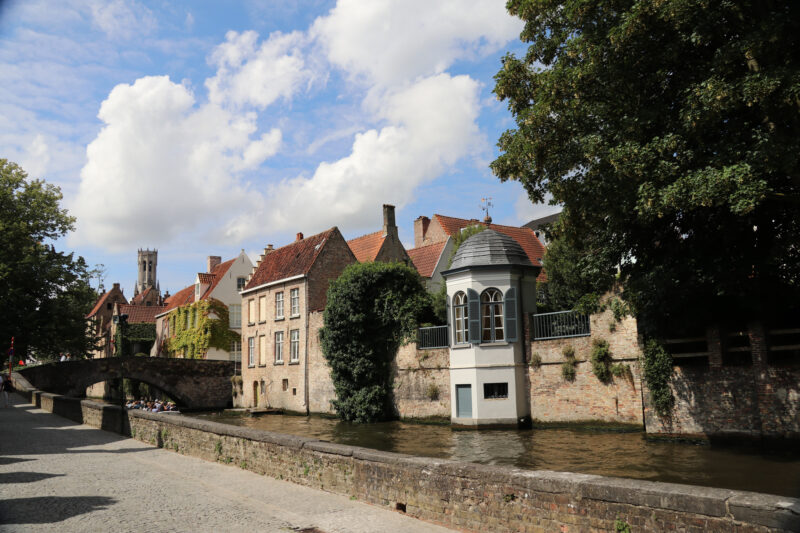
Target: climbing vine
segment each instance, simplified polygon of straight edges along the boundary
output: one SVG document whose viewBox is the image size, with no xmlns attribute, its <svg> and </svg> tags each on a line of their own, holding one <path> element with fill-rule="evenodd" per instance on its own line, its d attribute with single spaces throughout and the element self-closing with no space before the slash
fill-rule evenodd
<svg viewBox="0 0 800 533">
<path fill-rule="evenodd" d="M 594 339 L 591 355 L 592 371 L 600 382 L 607 384 L 611 382 L 612 378 L 611 366 L 612 358 L 610 351 L 608 342 L 603 339 Z"/>
<path fill-rule="evenodd" d="M 667 416 L 670 412 L 674 403 L 674 399 L 669 385 L 673 371 L 673 364 L 672 357 L 657 340 L 649 339 L 645 345 L 642 356 L 642 364 L 644 372 L 644 376 L 650 391 L 650 399 L 657 413 L 661 416 Z"/>
<path fill-rule="evenodd" d="M 123 326 L 117 326 L 114 338 L 114 356 L 131 355 L 131 346 L 135 343 L 150 343 L 150 346 L 156 339 L 156 331 L 155 324 L 149 323 L 130 323 Z"/>
<path fill-rule="evenodd" d="M 565 346 L 562 353 L 565 359 L 561 366 L 562 377 L 566 381 L 571 382 L 575 380 L 576 376 L 576 361 L 574 348 L 571 346 Z"/>
<path fill-rule="evenodd" d="M 231 342 L 238 339 L 238 334 L 229 328 L 229 315 L 227 307 L 221 302 L 214 299 L 197 301 L 190 305 L 179 307 L 171 312 L 168 319 L 172 335 L 167 342 L 167 351 L 173 355 L 182 354 L 184 358 L 203 359 L 210 348 L 214 348 L 226 351 L 230 350 Z"/>
</svg>

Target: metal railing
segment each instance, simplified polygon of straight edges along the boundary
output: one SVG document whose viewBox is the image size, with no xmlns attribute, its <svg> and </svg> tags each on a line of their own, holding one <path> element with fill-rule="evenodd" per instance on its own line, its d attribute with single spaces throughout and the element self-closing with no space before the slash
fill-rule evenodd
<svg viewBox="0 0 800 533">
<path fill-rule="evenodd" d="M 426 349 L 443 348 L 449 346 L 448 333 L 448 325 L 443 326 L 423 327 L 418 329 L 417 348 L 420 349 Z"/>
<path fill-rule="evenodd" d="M 588 315 L 581 314 L 574 311 L 563 311 L 549 313 L 535 314 L 532 316 L 534 329 L 534 340 L 540 340 L 586 336 L 590 336 L 590 323 Z"/>
</svg>

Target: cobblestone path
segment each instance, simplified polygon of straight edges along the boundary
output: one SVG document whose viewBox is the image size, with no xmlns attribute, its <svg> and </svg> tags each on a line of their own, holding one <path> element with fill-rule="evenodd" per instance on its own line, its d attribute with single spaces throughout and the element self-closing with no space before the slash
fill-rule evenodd
<svg viewBox="0 0 800 533">
<path fill-rule="evenodd" d="M 0 409 L 0 531 L 5 532 L 228 532 L 419 532 L 444 532 L 449 530 L 410 518 L 398 513 L 350 500 L 345 497 L 284 482 L 235 468 L 173 453 L 130 439 L 75 423 L 23 403 L 19 396 L 13 395 L 15 406 Z"/>
</svg>

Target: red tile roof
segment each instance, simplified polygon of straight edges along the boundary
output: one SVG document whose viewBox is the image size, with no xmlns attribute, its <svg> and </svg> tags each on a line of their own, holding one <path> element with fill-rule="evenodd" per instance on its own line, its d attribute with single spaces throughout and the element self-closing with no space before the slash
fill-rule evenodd
<svg viewBox="0 0 800 533">
<path fill-rule="evenodd" d="M 87 314 L 85 318 L 90 318 L 94 316 L 102 308 L 109 296 L 111 291 L 105 291 L 99 298 L 92 310 Z M 120 293 L 122 297 L 122 303 L 127 303 L 125 297 Z"/>
<path fill-rule="evenodd" d="M 137 295 L 132 299 L 130 303 L 133 305 L 138 305 L 142 304 L 145 298 L 153 288 L 149 287 Z"/>
<path fill-rule="evenodd" d="M 198 273 L 198 278 L 201 284 L 209 284 L 213 282 L 214 280 L 214 275 L 209 273 Z"/>
<path fill-rule="evenodd" d="M 358 262 L 374 261 L 382 246 L 386 237 L 381 230 L 376 232 L 353 239 L 347 242 Z"/>
<path fill-rule="evenodd" d="M 201 301 L 209 298 L 211 294 L 218 285 L 235 261 L 235 258 L 215 266 L 210 274 L 199 274 L 203 276 L 211 276 L 210 286 L 201 297 Z M 200 281 L 202 282 L 202 276 Z"/>
<path fill-rule="evenodd" d="M 155 316 L 162 313 L 166 307 L 162 306 L 147 306 L 139 305 L 121 304 L 119 307 L 120 314 L 128 314 L 128 323 L 155 323 Z"/>
<path fill-rule="evenodd" d="M 532 264 L 541 266 L 541 258 L 545 256 L 546 249 L 539 240 L 532 229 L 527 227 L 518 227 L 493 224 L 487 224 L 489 228 L 512 237 L 522 247 Z M 469 220 L 435 214 L 434 217 L 449 236 L 457 236 L 462 228 L 478 224 L 487 225 L 475 219 Z M 546 281 L 546 276 L 543 270 L 537 278 L 540 281 Z"/>
<path fill-rule="evenodd" d="M 419 274 L 423 277 L 429 278 L 431 277 L 446 244 L 446 240 L 438 243 L 407 250 L 407 252 Z"/>
<path fill-rule="evenodd" d="M 195 288 L 193 284 L 177 292 L 165 300 L 165 306 L 161 307 L 161 310 L 159 314 L 164 313 L 181 306 L 194 302 L 194 298 Z"/>
<path fill-rule="evenodd" d="M 294 276 L 307 274 L 328 240 L 338 229 L 334 227 L 324 232 L 298 241 L 268 253 L 259 263 L 244 289 L 247 290 L 274 281 Z"/>
</svg>

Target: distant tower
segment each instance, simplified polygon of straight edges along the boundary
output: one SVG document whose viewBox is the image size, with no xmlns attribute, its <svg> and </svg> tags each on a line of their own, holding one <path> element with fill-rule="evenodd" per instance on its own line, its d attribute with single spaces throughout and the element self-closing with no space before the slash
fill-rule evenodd
<svg viewBox="0 0 800 533">
<path fill-rule="evenodd" d="M 151 287 L 155 287 L 157 283 L 157 250 L 138 249 L 138 277 L 134 296 Z"/>
</svg>

